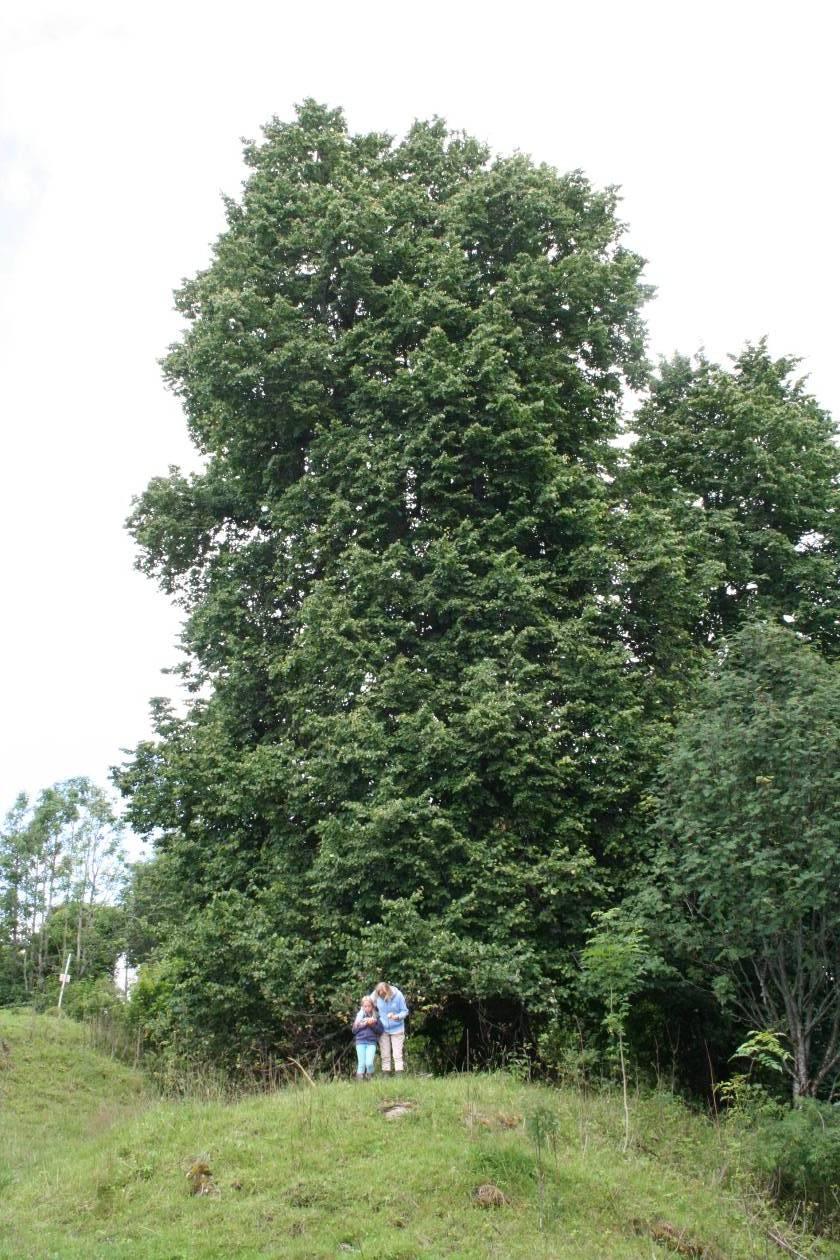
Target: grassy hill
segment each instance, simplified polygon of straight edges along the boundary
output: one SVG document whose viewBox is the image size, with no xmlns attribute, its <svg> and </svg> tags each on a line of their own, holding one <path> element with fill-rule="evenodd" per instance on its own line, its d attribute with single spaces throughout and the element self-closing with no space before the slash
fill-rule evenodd
<svg viewBox="0 0 840 1260">
<path fill-rule="evenodd" d="M 565 1260 L 655 1260 L 675 1255 L 731 1260 L 785 1255 L 767 1236 L 773 1222 L 761 1205 L 726 1188 L 731 1157 L 713 1126 L 664 1094 L 634 1102 L 632 1151 L 621 1155 L 622 1108 L 612 1096 L 544 1089 L 501 1074 L 305 1085 L 232 1103 L 165 1102 L 151 1097 L 139 1075 L 88 1048 L 83 1028 L 69 1021 L 0 1011 L 0 1259 L 47 1257 L 164 1260 L 246 1257 L 330 1258 L 354 1255 L 392 1260 L 420 1257 L 556 1257 Z M 545 1111 L 557 1121 L 556 1142 L 542 1151 L 543 1182 L 531 1133 L 535 1112 Z M 799 1242 L 809 1257 L 837 1255 L 824 1244 Z M 386 1110 L 399 1102 L 408 1105 L 397 1115 Z"/>
</svg>

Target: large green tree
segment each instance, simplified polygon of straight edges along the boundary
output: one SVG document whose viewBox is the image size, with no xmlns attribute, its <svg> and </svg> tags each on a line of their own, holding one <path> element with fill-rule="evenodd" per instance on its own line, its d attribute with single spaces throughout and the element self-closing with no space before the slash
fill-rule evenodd
<svg viewBox="0 0 840 1260">
<path fill-rule="evenodd" d="M 177 300 L 187 328 L 166 359 L 165 375 L 182 401 L 204 471 L 153 480 L 130 517 L 142 567 L 185 607 L 183 675 L 197 693 L 185 719 L 157 706 L 158 737 L 139 746 L 120 776 L 135 829 L 156 833 L 181 910 L 178 929 L 165 935 L 167 979 L 182 1026 L 219 1049 L 231 1036 L 262 1038 L 373 975 L 393 971 L 430 1010 L 450 1002 L 505 1001 L 513 1011 L 538 1010 L 569 980 L 572 944 L 582 940 L 589 910 L 606 896 L 612 863 L 625 845 L 645 731 L 650 676 L 624 627 L 616 627 L 610 469 L 623 385 L 643 378 L 640 259 L 622 245 L 614 190 L 596 191 L 580 173 L 563 176 L 522 156 L 493 159 L 482 145 L 435 122 L 416 124 L 404 140 L 348 133 L 342 114 L 307 102 L 290 124 L 275 120 L 246 152 L 250 175 L 205 270 L 183 285 Z"/>
</svg>

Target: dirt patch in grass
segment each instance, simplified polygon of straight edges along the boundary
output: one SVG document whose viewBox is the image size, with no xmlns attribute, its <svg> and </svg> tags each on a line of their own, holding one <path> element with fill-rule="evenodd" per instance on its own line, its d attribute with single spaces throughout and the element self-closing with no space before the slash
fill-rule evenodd
<svg viewBox="0 0 840 1260">
<path fill-rule="evenodd" d="M 299 1183 L 290 1188 L 285 1195 L 286 1200 L 293 1208 L 304 1208 L 322 1206 L 329 1197 L 323 1188 L 315 1184 Z"/>
<path fill-rule="evenodd" d="M 483 1129 L 493 1131 L 518 1129 L 522 1123 L 522 1116 L 516 1113 L 499 1111 L 491 1112 L 483 1112 L 471 1106 L 467 1110 L 464 1117 L 464 1122 L 468 1129 Z"/>
<path fill-rule="evenodd" d="M 690 1260 L 725 1260 L 724 1256 L 714 1244 L 706 1244 L 695 1238 L 686 1231 L 666 1221 L 647 1222 L 636 1220 L 633 1224 L 634 1232 L 640 1235 L 647 1235 L 655 1242 L 672 1253 Z"/>
</svg>

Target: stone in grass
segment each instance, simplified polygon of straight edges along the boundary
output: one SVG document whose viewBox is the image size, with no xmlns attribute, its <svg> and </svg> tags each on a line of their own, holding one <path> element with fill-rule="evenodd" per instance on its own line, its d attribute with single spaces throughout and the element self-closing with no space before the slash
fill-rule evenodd
<svg viewBox="0 0 840 1260">
<path fill-rule="evenodd" d="M 510 1200 L 494 1183 L 485 1183 L 475 1188 L 472 1192 L 472 1200 L 478 1206 L 485 1208 L 493 1208 L 508 1205 Z"/>
<path fill-rule="evenodd" d="M 380 1105 L 379 1109 L 385 1119 L 391 1120 L 399 1118 L 411 1113 L 416 1108 L 416 1104 L 412 1101 L 404 1100 L 399 1100 L 391 1102 L 385 1102 Z"/>
</svg>

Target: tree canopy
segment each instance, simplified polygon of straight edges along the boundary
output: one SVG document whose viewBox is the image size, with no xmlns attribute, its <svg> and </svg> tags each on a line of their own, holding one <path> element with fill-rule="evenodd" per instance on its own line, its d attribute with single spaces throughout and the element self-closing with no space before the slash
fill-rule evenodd
<svg viewBox="0 0 840 1260">
<path fill-rule="evenodd" d="M 273 122 L 245 155 L 252 172 L 208 267 L 178 293 L 187 329 L 165 364 L 207 466 L 199 475 L 155 479 L 130 518 L 142 566 L 185 605 L 186 675 L 202 693 L 183 722 L 161 711 L 159 740 L 142 746 L 122 776 L 135 828 L 164 830 L 160 845 L 175 863 L 189 920 L 169 956 L 186 988 L 227 917 L 223 905 L 253 926 L 246 966 L 260 953 L 272 959 L 249 1018 L 271 1022 L 288 973 L 290 1006 L 304 1006 L 315 990 L 356 983 L 367 967 L 412 966 L 431 1005 L 462 995 L 538 1001 L 546 983 L 562 985 L 572 966 L 567 945 L 579 936 L 604 880 L 601 859 L 619 845 L 643 684 L 610 621 L 609 477 L 624 383 L 643 379 L 641 260 L 622 245 L 614 190 L 596 191 L 579 172 L 562 177 L 522 156 L 492 159 L 482 145 L 435 122 L 415 125 L 405 139 L 348 134 L 342 115 L 309 102 L 292 123 Z M 431 986 L 409 930 L 436 934 L 446 975 Z"/>
<path fill-rule="evenodd" d="M 669 513 L 682 540 L 681 551 L 706 587 L 705 603 L 693 629 L 693 638 L 710 646 L 737 629 L 750 615 L 784 618 L 810 637 L 824 654 L 836 656 L 840 647 L 840 450 L 835 423 L 795 377 L 796 359 L 772 358 L 764 341 L 743 350 L 728 370 L 701 357 L 694 363 L 681 356 L 663 364 L 633 425 L 638 434 L 627 465 L 628 493 L 649 496 Z"/>
<path fill-rule="evenodd" d="M 133 953 L 157 960 L 156 1029 L 192 1049 L 229 1059 L 245 1049 L 321 1038 L 350 998 L 376 977 L 399 979 L 429 1029 L 481 1014 L 476 1031 L 522 1039 L 572 998 L 592 917 L 650 878 L 656 840 L 650 784 L 715 649 L 755 614 L 793 623 L 828 658 L 837 652 L 838 458 L 833 423 L 761 342 L 728 367 L 676 358 L 651 379 L 644 352 L 642 260 L 624 245 L 616 192 L 518 156 L 502 158 L 438 120 L 415 124 L 404 139 L 349 132 L 342 113 L 307 101 L 290 123 L 274 119 L 244 152 L 250 173 L 208 264 L 176 294 L 185 329 L 163 365 L 204 463 L 200 473 L 153 478 L 129 517 L 141 568 L 182 605 L 186 713 L 155 702 L 156 737 L 140 744 L 117 775 L 134 829 L 155 838 L 157 859 L 135 878 Z M 629 450 L 619 442 L 625 389 L 645 389 Z"/>
</svg>

